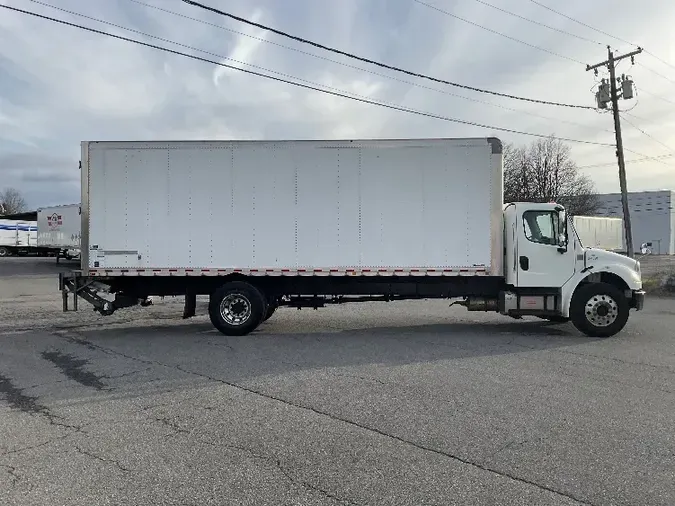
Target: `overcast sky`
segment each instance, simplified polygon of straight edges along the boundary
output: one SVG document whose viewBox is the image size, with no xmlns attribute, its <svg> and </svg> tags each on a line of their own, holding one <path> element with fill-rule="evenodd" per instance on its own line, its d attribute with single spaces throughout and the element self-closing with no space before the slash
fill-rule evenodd
<svg viewBox="0 0 675 506">
<path fill-rule="evenodd" d="M 460 137 L 498 135 L 506 142 L 529 143 L 533 138 L 403 113 L 287 85 L 0 9 L 0 188 L 12 185 L 24 193 L 30 207 L 79 202 L 79 144 L 81 140 L 254 139 L 383 137 Z M 593 106 L 595 77 L 580 62 L 594 64 L 607 58 L 606 48 L 509 16 L 476 0 L 424 0 L 458 16 L 561 55 L 556 56 L 494 34 L 409 0 L 202 0 L 208 4 L 279 29 L 376 60 L 445 79 L 510 94 Z M 211 26 L 144 6 L 133 0 L 47 0 L 50 4 L 214 53 L 240 67 L 249 64 L 376 100 L 431 113 L 506 128 L 600 142 L 613 143 L 611 114 L 544 106 L 475 93 L 402 75 L 316 49 L 190 6 L 179 0 L 142 0 L 146 3 L 217 25 Z M 632 68 L 627 60 L 618 69 L 634 76 L 639 99 L 620 103 L 634 115 L 626 118 L 653 138 L 624 123 L 624 147 L 641 154 L 626 153 L 626 160 L 674 154 L 667 146 L 675 146 L 675 69 L 644 53 Z M 644 48 L 675 66 L 675 2 L 668 0 L 540 1 L 566 14 Z M 527 0 L 485 0 L 491 4 L 626 52 L 634 47 L 574 23 Z M 607 147 L 575 144 L 573 152 L 578 165 L 610 164 L 583 169 L 593 177 L 600 192 L 619 191 L 614 151 Z M 628 163 L 628 182 L 630 191 L 675 188 L 675 156 L 655 161 Z M 163 45 L 169 45 L 25 0 L 0 0 L 1 3 Z M 222 59 L 172 46 L 178 49 L 218 60 Z"/>
</svg>

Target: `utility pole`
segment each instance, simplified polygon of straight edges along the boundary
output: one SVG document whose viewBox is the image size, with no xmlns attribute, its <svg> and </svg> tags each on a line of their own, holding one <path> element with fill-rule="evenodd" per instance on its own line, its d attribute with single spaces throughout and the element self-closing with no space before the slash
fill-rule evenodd
<svg viewBox="0 0 675 506">
<path fill-rule="evenodd" d="M 614 56 L 610 46 L 608 46 L 608 60 L 594 65 L 587 65 L 586 71 L 593 70 L 597 76 L 599 67 L 607 66 L 609 70 L 610 78 L 608 83 L 603 79 L 596 97 L 597 104 L 600 109 L 607 109 L 607 103 L 611 101 L 614 120 L 616 143 L 616 153 L 619 169 L 619 175 L 627 253 L 630 258 L 634 258 L 634 248 L 630 212 L 628 202 L 625 164 L 620 119 L 620 113 L 618 103 L 620 97 L 625 100 L 633 98 L 633 81 L 622 75 L 621 78 L 616 79 L 616 63 L 629 57 L 634 65 L 634 56 L 642 52 L 642 48 L 619 56 Z M 621 82 L 621 96 L 619 92 L 617 83 Z"/>
</svg>

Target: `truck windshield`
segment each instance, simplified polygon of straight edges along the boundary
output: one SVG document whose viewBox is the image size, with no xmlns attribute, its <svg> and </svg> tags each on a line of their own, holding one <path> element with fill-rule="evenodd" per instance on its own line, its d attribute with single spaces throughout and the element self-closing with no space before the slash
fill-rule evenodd
<svg viewBox="0 0 675 506">
<path fill-rule="evenodd" d="M 558 226 L 557 213 L 550 211 L 527 211 L 523 213 L 523 219 L 525 234 L 527 239 L 532 242 L 549 245 L 558 245 Z"/>
</svg>

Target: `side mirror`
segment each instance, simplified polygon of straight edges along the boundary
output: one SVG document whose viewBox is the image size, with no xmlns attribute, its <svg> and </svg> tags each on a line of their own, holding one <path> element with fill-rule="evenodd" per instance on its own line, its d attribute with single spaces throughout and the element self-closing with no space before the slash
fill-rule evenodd
<svg viewBox="0 0 675 506">
<path fill-rule="evenodd" d="M 561 253 L 566 253 L 568 244 L 567 223 L 567 218 L 566 214 L 564 210 L 559 210 L 558 215 L 558 251 Z"/>
</svg>

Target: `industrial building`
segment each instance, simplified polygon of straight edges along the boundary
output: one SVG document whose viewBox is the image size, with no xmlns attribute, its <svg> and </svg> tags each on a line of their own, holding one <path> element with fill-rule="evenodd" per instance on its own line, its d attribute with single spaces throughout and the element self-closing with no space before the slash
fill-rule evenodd
<svg viewBox="0 0 675 506">
<path fill-rule="evenodd" d="M 628 192 L 628 200 L 632 226 L 634 248 L 637 253 L 643 243 L 651 243 L 652 254 L 675 255 L 675 191 L 669 190 L 660 191 Z M 598 194 L 600 207 L 595 214 L 600 216 L 623 217 L 623 213 L 620 193 Z"/>
</svg>

